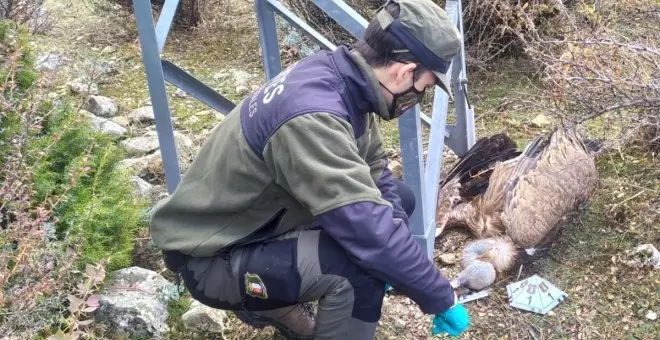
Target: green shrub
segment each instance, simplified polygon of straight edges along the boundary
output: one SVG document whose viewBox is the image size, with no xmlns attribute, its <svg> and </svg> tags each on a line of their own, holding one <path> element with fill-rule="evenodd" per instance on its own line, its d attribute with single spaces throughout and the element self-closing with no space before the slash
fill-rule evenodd
<svg viewBox="0 0 660 340">
<path fill-rule="evenodd" d="M 18 26 L 10 20 L 0 20 L 0 54 L 2 57 L 0 65 L 0 88 L 2 88 L 6 99 L 11 90 L 18 90 L 18 94 L 22 93 L 33 85 L 37 77 L 34 69 L 35 63 L 35 57 L 33 52 L 28 43 L 30 35 L 25 26 Z M 13 70 L 9 67 L 15 65 L 6 61 L 7 58 L 11 58 L 15 52 L 19 52 L 16 64 L 17 69 Z M 10 74 L 14 79 L 16 89 L 4 86 Z"/>
<path fill-rule="evenodd" d="M 102 258 L 108 258 L 109 271 L 130 265 L 134 238 L 142 223 L 141 212 L 146 203 L 135 199 L 129 177 L 115 169 L 117 162 L 123 158 L 123 153 L 111 137 L 92 130 L 86 117 L 79 114 L 75 103 L 68 97 L 41 102 L 37 95 L 34 85 L 37 79 L 34 55 L 29 46 L 30 35 L 26 28 L 4 19 L 0 24 L 0 102 L 2 109 L 0 113 L 0 164 L 12 165 L 0 170 L 0 182 L 14 181 L 15 192 L 0 198 L 0 204 L 17 200 L 28 203 L 13 206 L 7 205 L 3 213 L 8 216 L 26 213 L 36 216 L 35 209 L 46 207 L 51 213 L 58 238 L 78 251 L 77 264 L 81 268 L 87 263 L 96 262 Z"/>
<path fill-rule="evenodd" d="M 0 92 L 4 105 L 0 106 L 0 164 L 5 164 L 7 158 L 10 151 L 13 136 L 20 132 L 22 126 L 19 113 L 14 110 L 13 104 L 20 101 L 21 96 L 36 82 L 36 74 L 34 70 L 35 60 L 33 53 L 28 43 L 29 39 L 29 34 L 25 28 L 7 20 L 0 20 Z M 10 58 L 16 59 L 10 62 Z M 7 105 L 11 106 L 2 108 Z"/>
<path fill-rule="evenodd" d="M 31 144 L 31 155 L 38 155 L 34 159 L 34 176 L 35 198 L 38 204 L 51 197 L 64 197 L 52 207 L 57 218 L 56 229 L 58 237 L 78 247 L 80 252 L 79 265 L 98 261 L 102 258 L 108 258 L 110 271 L 130 265 L 133 240 L 141 223 L 141 209 L 146 202 L 136 202 L 128 176 L 116 170 L 116 165 L 123 157 L 123 152 L 110 137 L 91 130 L 86 117 L 79 114 L 71 104 L 63 103 L 53 109 L 48 119 L 43 125 L 42 136 Z"/>
<path fill-rule="evenodd" d="M 116 165 L 124 154 L 111 137 L 94 131 L 85 115 L 79 114 L 74 99 L 66 96 L 43 101 L 44 94 L 51 89 L 34 86 L 38 78 L 35 69 L 35 59 L 29 45 L 30 35 L 24 28 L 9 21 L 0 21 L 0 273 L 0 335 L 11 331 L 16 338 L 32 338 L 41 332 L 45 335 L 51 333 L 48 329 L 64 327 L 59 320 L 67 314 L 67 295 L 75 292 L 78 282 L 76 269 L 84 271 L 86 265 L 99 263 L 101 259 L 107 259 L 107 270 L 113 270 L 131 265 L 133 245 L 137 230 L 143 226 L 141 213 L 147 202 L 135 199 L 128 175 L 117 170 Z"/>
</svg>

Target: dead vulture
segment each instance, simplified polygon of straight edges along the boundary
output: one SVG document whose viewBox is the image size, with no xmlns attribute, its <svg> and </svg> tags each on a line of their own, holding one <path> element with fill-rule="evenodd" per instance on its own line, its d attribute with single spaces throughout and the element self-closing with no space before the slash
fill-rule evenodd
<svg viewBox="0 0 660 340">
<path fill-rule="evenodd" d="M 479 239 L 467 245 L 463 252 L 461 261 L 465 269 L 454 282 L 455 285 L 477 290 L 487 287 L 495 280 L 495 274 L 510 270 L 522 250 L 531 255 L 537 249 L 545 248 L 559 229 L 563 219 L 589 199 L 597 186 L 598 175 L 594 159 L 577 132 L 572 128 L 559 128 L 547 138 L 540 136 L 527 145 L 521 153 L 516 150 L 516 145 L 508 136 L 501 134 L 481 139 L 454 165 L 441 183 L 436 214 L 437 227 L 436 237 L 440 235 L 447 225 L 465 225 Z"/>
</svg>

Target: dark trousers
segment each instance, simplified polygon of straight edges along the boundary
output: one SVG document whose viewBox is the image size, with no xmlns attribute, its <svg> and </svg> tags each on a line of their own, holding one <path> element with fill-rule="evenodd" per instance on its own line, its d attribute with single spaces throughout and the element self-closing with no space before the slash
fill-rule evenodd
<svg viewBox="0 0 660 340">
<path fill-rule="evenodd" d="M 383 298 L 385 293 L 384 282 L 374 277 L 352 262 L 346 252 L 321 227 L 292 231 L 267 241 L 236 247 L 220 255 L 210 258 L 189 258 L 183 272 L 184 281 L 192 296 L 200 302 L 214 308 L 228 310 L 265 311 L 311 301 L 318 301 L 315 335 L 316 339 L 373 339 L 377 323 L 380 318 Z M 415 207 L 415 198 L 410 188 L 398 180 L 397 185 L 404 209 L 410 217 Z"/>
</svg>

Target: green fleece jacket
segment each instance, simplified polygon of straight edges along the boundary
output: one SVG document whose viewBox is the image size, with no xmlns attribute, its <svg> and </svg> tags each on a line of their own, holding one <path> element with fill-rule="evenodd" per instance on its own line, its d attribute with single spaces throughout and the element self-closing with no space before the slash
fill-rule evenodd
<svg viewBox="0 0 660 340">
<path fill-rule="evenodd" d="M 227 247 L 254 242 L 313 224 L 322 226 L 347 252 L 354 262 L 372 274 L 400 289 L 417 302 L 424 312 L 437 313 L 454 304 L 454 291 L 428 258 L 408 230 L 408 218 L 403 209 L 382 146 L 382 139 L 374 113 L 387 117 L 387 104 L 380 86 L 372 70 L 360 55 L 342 46 L 332 52 L 320 52 L 293 65 L 279 74 L 242 101 L 213 131 L 172 195 L 159 202 L 152 216 L 151 235 L 156 245 L 165 250 L 177 250 L 187 255 L 199 257 L 210 256 Z"/>
</svg>

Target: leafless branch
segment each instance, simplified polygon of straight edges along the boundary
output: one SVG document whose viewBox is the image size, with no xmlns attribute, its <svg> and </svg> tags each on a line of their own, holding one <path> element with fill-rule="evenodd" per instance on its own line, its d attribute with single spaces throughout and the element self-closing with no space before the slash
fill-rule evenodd
<svg viewBox="0 0 660 340">
<path fill-rule="evenodd" d="M 610 105 L 598 111 L 581 118 L 577 123 L 581 123 L 585 121 L 602 115 L 608 112 L 620 109 L 635 107 L 652 108 L 656 108 L 660 107 L 660 97 L 653 97 L 649 98 L 644 98 L 637 100 L 625 101 Z"/>
<path fill-rule="evenodd" d="M 10 19 L 20 25 L 27 25 L 32 33 L 43 33 L 53 25 L 52 18 L 43 10 L 43 7 L 45 0 L 0 0 L 0 18 L 6 19 Z"/>
</svg>

